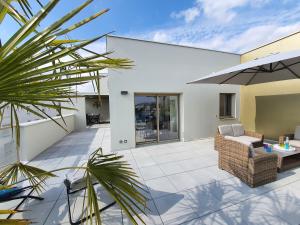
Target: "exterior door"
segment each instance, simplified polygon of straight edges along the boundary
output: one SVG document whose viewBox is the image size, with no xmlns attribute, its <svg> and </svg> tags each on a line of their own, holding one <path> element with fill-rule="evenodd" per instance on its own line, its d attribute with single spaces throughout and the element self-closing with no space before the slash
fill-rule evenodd
<svg viewBox="0 0 300 225">
<path fill-rule="evenodd" d="M 158 96 L 159 112 L 159 141 L 163 141 L 170 140 L 179 139 L 178 118 L 178 96 Z"/>
<path fill-rule="evenodd" d="M 179 119 L 178 112 L 179 106 L 178 99 L 178 95 L 135 95 L 135 121 L 136 139 L 136 143 L 139 144 L 153 142 L 158 142 L 179 139 Z"/>
<path fill-rule="evenodd" d="M 157 100 L 156 96 L 135 96 L 135 120 L 136 138 L 136 142 L 137 144 L 157 141 Z"/>
</svg>

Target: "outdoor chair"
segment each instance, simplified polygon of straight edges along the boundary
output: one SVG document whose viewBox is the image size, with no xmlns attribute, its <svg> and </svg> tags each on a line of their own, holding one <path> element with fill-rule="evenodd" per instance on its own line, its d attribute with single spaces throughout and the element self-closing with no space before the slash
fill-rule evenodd
<svg viewBox="0 0 300 225">
<path fill-rule="evenodd" d="M 24 202 L 28 199 L 30 199 L 43 200 L 44 198 L 36 196 L 33 195 L 34 190 L 33 186 L 27 186 L 25 187 L 20 188 L 18 187 L 14 187 L 0 191 L 0 203 L 5 203 L 9 201 L 17 200 L 21 200 L 17 206 L 12 210 L 17 211 Z M 7 218 L 8 219 L 9 219 L 15 214 L 9 214 Z M 24 193 L 27 191 L 28 191 L 26 194 Z"/>
<path fill-rule="evenodd" d="M 300 148 L 300 126 L 296 126 L 295 131 L 293 134 L 289 134 L 281 135 L 279 138 L 279 142 L 280 144 L 284 142 L 287 136 L 289 139 L 289 143 L 290 145 L 295 147 Z"/>
<path fill-rule="evenodd" d="M 248 131 L 244 130 L 244 128 L 242 124 L 233 124 L 231 125 L 222 125 L 218 127 L 217 132 L 215 136 L 215 141 L 214 146 L 215 144 L 215 150 L 220 151 L 220 150 L 224 144 L 225 139 L 226 140 L 230 140 L 238 142 L 249 146 L 252 145 L 254 148 L 263 147 L 264 135 L 252 131 Z"/>
<path fill-rule="evenodd" d="M 69 216 L 69 221 L 71 225 L 78 225 L 83 224 L 86 220 L 90 219 L 90 216 L 88 216 L 78 220 L 74 222 L 72 216 L 71 212 L 70 195 L 77 193 L 86 189 L 86 187 L 84 183 L 84 179 L 78 179 L 77 181 L 73 182 L 65 178 L 64 183 L 66 187 L 67 195 L 67 200 Z M 113 202 L 104 207 L 99 210 L 99 214 L 100 213 L 106 210 L 116 204 L 116 203 L 114 200 Z M 97 185 L 98 183 L 99 182 L 95 181 L 94 180 L 93 185 Z M 91 216 L 93 217 L 95 216 L 94 212 Z"/>
<path fill-rule="evenodd" d="M 218 161 L 219 168 L 228 172 L 242 180 L 245 183 L 251 187 L 255 187 L 269 183 L 275 181 L 277 178 L 277 155 L 272 153 L 267 153 L 263 151 L 254 149 L 245 144 L 236 141 L 230 140 L 223 140 L 221 148 L 219 148 Z"/>
</svg>

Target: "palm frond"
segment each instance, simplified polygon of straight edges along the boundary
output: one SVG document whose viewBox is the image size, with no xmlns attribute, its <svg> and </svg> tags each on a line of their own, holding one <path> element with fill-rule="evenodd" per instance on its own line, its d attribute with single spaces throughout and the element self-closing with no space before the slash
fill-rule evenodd
<svg viewBox="0 0 300 225">
<path fill-rule="evenodd" d="M 87 166 L 87 174 L 86 179 L 89 184 L 92 182 L 90 177 L 95 177 L 98 181 L 108 192 L 117 203 L 124 211 L 133 224 L 138 224 L 135 218 L 136 216 L 143 224 L 144 222 L 142 218 L 141 219 L 140 213 L 145 213 L 146 205 L 146 197 L 142 194 L 143 186 L 137 179 L 138 177 L 134 171 L 126 161 L 122 160 L 122 156 L 120 156 L 113 154 L 103 154 L 101 148 L 93 153 L 88 161 Z M 89 210 L 94 213 L 99 208 L 96 199 L 94 199 L 93 190 L 93 185 L 88 185 L 88 197 L 93 204 L 89 206 L 94 208 Z"/>
<path fill-rule="evenodd" d="M 16 184 L 20 177 L 27 179 L 30 184 L 37 192 L 41 192 L 43 190 L 43 186 L 41 185 L 45 184 L 45 180 L 49 178 L 57 176 L 52 173 L 39 168 L 24 164 L 20 162 L 16 163 L 8 166 L 1 170 L 0 175 L 0 179 L 4 186 Z"/>
<path fill-rule="evenodd" d="M 0 219 L 0 225 L 28 225 L 33 223 L 29 220 L 23 219 Z"/>
<path fill-rule="evenodd" d="M 31 3 L 32 5 L 33 1 L 29 2 L 28 0 L 15 0 L 19 6 L 22 11 L 23 14 L 28 18 L 29 18 L 35 13 L 32 10 Z M 10 16 L 14 16 L 14 15 L 10 13 L 7 9 L 8 8 L 3 8 L 3 7 L 0 3 L 0 25 L 6 15 L 9 14 Z M 39 0 L 35 0 L 36 3 L 41 7 L 43 7 L 43 5 Z M 6 3 L 9 4 L 14 0 L 6 0 Z M 21 15 L 20 12 L 19 15 Z"/>
<path fill-rule="evenodd" d="M 5 214 L 3 215 L 8 214 L 15 214 L 19 212 L 23 212 L 23 210 L 0 210 L 0 215 L 1 215 Z"/>
<path fill-rule="evenodd" d="M 51 0 L 34 16 L 28 0 L 17 0 L 25 17 L 11 5 L 9 0 L 0 0 L 0 24 L 7 13 L 20 24 L 19 30 L 8 39 L 0 48 L 0 118 L 6 106 L 10 106 L 11 114 L 11 127 L 16 130 L 17 146 L 20 146 L 20 132 L 18 114 L 18 110 L 25 110 L 41 118 L 52 118 L 41 108 L 55 109 L 63 119 L 61 109 L 76 110 L 65 105 L 71 103 L 71 97 L 77 97 L 77 93 L 73 87 L 91 81 L 96 84 L 96 90 L 100 93 L 100 71 L 106 68 L 121 69 L 128 69 L 132 67 L 132 61 L 126 59 L 110 58 L 111 51 L 100 54 L 89 50 L 92 56 L 84 57 L 79 54 L 78 50 L 85 49 L 90 44 L 106 36 L 106 34 L 87 40 L 70 39 L 65 41 L 62 37 L 106 13 L 109 9 L 105 9 L 67 27 L 62 28 L 66 23 L 89 5 L 93 0 L 88 0 L 41 31 L 39 25 L 57 4 L 59 0 Z M 146 205 L 146 199 L 141 192 L 143 185 L 137 180 L 137 176 L 128 163 L 119 156 L 112 154 L 104 155 L 100 148 L 91 155 L 86 167 L 76 168 L 85 170 L 86 185 L 87 187 L 86 198 L 89 215 L 96 214 L 96 224 L 101 224 L 101 218 L 98 213 L 99 209 L 96 192 L 92 181 L 95 177 L 125 212 L 133 224 L 138 224 L 135 218 L 144 223 L 139 213 L 144 213 Z M 6 185 L 12 185 L 20 182 L 20 177 L 28 181 L 38 192 L 42 191 L 46 179 L 55 176 L 53 173 L 21 163 L 19 154 L 18 161 L 0 171 L 0 180 Z M 30 224 L 28 220 L 9 220 L 7 224 Z M 65 129 L 62 123 L 58 125 Z M 0 224 L 4 224 L 0 219 Z"/>
<path fill-rule="evenodd" d="M 57 110 L 58 114 L 64 107 L 59 103 L 66 102 L 70 102 L 70 98 L 78 95 L 72 87 L 83 84 L 90 81 L 98 82 L 99 76 L 89 74 L 92 73 L 97 74 L 99 70 L 107 68 L 130 68 L 131 61 L 124 59 L 107 59 L 108 53 L 99 54 L 88 57 L 84 57 L 78 56 L 76 51 L 106 36 L 104 34 L 94 38 L 82 41 L 57 39 L 58 36 L 65 34 L 84 25 L 90 21 L 105 13 L 108 10 L 103 10 L 98 13 L 79 22 L 66 29 L 61 31 L 60 27 L 88 6 L 92 1 L 88 0 L 40 32 L 36 30 L 38 25 L 55 6 L 59 0 L 51 0 L 43 9 L 30 19 L 23 19 L 13 7 L 3 0 L 0 0 L 0 5 L 5 8 L 11 13 L 16 15 L 24 24 L 20 28 L 11 38 L 0 47 L 0 66 L 1 70 L 0 79 L 0 111 L 3 105 L 10 104 L 12 110 L 15 124 L 10 124 L 16 126 L 16 132 L 19 130 L 18 125 L 18 111 L 14 106 L 21 109 L 26 109 L 33 114 L 42 118 L 51 118 L 46 114 L 41 112 L 40 108 L 51 108 Z M 68 107 L 69 111 L 75 108 Z M 16 136 L 19 137 L 18 132 Z"/>
</svg>

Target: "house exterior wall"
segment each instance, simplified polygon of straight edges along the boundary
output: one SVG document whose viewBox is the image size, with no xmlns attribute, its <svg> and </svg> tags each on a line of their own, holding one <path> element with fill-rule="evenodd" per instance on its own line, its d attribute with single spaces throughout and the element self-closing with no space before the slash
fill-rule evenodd
<svg viewBox="0 0 300 225">
<path fill-rule="evenodd" d="M 205 85 L 192 85 L 186 83 L 214 71 L 217 71 L 240 63 L 240 56 L 235 54 L 226 53 L 180 46 L 135 40 L 110 36 L 107 39 L 107 50 L 114 52 L 112 57 L 117 57 L 128 58 L 134 61 L 134 67 L 129 70 L 108 70 L 109 79 L 110 107 L 111 137 L 112 150 L 126 149 L 135 147 L 135 122 L 134 99 L 135 93 L 161 93 L 163 94 L 172 93 L 180 95 L 179 123 L 181 140 L 186 141 L 213 136 L 216 130 L 216 126 L 221 122 L 218 117 L 219 111 L 219 93 L 236 93 L 236 117 L 239 118 L 239 86 L 223 85 L 225 86 L 203 84 Z M 120 91 L 128 91 L 128 95 L 121 95 Z M 120 140 L 127 140 L 127 143 L 119 143 Z"/>
<path fill-rule="evenodd" d="M 289 80 L 285 81 L 281 81 L 247 86 L 241 86 L 241 96 L 240 100 L 241 110 L 241 122 L 245 125 L 246 129 L 257 130 L 255 123 L 256 119 L 256 100 L 255 100 L 257 96 L 265 96 L 293 94 L 300 93 L 300 80 Z M 290 51 L 300 49 L 300 32 L 288 36 L 264 46 L 260 47 L 248 52 L 241 55 L 241 62 L 243 63 L 253 59 L 265 56 L 273 53 Z M 286 126 L 286 122 L 282 118 L 289 119 L 289 112 L 293 112 L 297 107 L 292 104 L 288 107 L 288 111 L 284 114 L 286 115 L 281 115 L 280 120 L 276 120 L 277 126 L 279 128 L 286 127 L 286 128 L 284 130 L 278 129 L 278 132 L 284 132 L 292 129 L 291 127 L 287 127 Z M 260 132 L 266 132 L 270 128 L 266 128 L 266 130 Z M 288 124 L 293 124 L 290 120 Z M 274 132 L 271 136 L 275 136 Z M 279 96 L 278 101 L 281 99 Z"/>
</svg>

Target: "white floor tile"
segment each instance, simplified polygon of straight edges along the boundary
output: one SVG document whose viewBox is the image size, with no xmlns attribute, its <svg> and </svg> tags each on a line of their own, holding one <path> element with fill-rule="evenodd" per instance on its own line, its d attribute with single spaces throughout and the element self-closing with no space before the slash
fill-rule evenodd
<svg viewBox="0 0 300 225">
<path fill-rule="evenodd" d="M 144 180 L 149 180 L 154 178 L 163 177 L 164 175 L 164 174 L 160 168 L 156 165 L 154 166 L 144 167 L 140 168 L 141 175 Z"/>
<path fill-rule="evenodd" d="M 158 178 L 147 181 L 146 180 L 146 184 L 148 187 L 152 197 L 155 198 L 161 197 L 172 193 L 176 193 L 176 189 L 175 188 L 168 178 L 164 177 L 160 178 Z"/>
<path fill-rule="evenodd" d="M 179 162 L 174 162 L 170 163 L 160 164 L 159 166 L 165 175 L 170 175 L 184 172 L 184 169 L 177 163 Z"/>
</svg>

